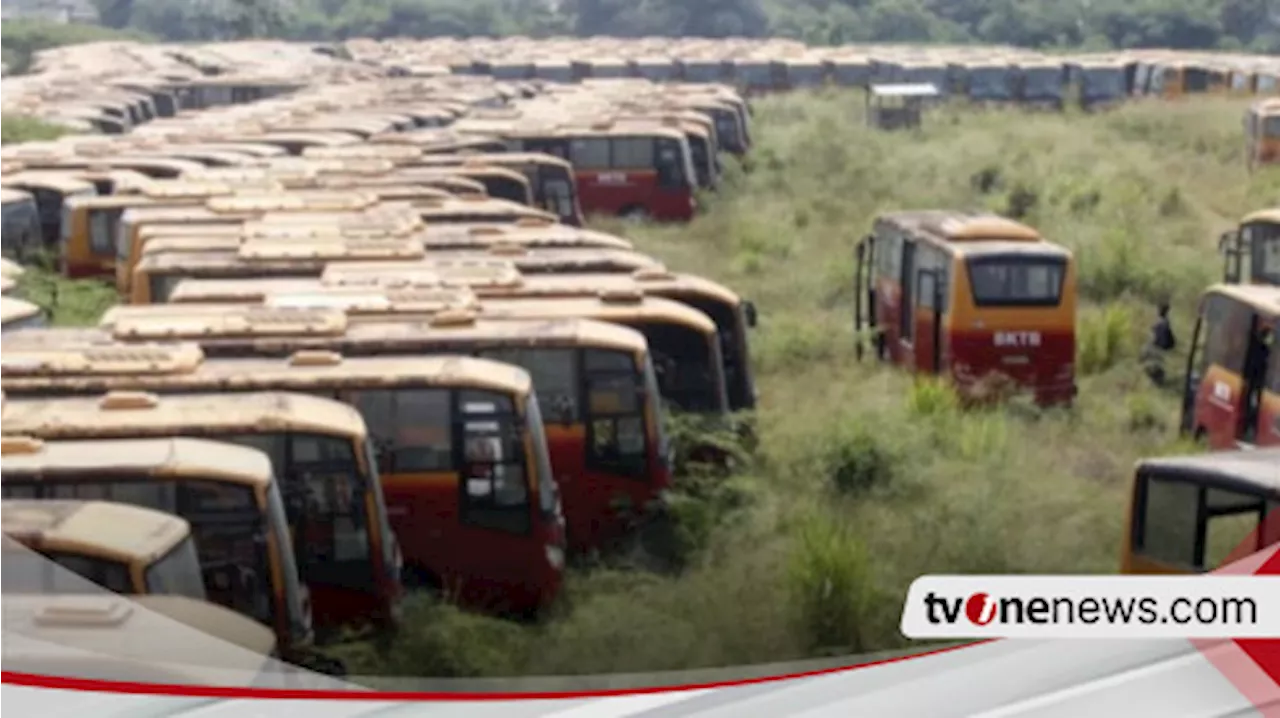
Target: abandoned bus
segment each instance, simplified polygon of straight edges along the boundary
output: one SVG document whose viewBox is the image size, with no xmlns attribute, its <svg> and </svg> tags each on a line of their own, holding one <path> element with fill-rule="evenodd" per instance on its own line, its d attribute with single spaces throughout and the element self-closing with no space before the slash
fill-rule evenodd
<svg viewBox="0 0 1280 718">
<path fill-rule="evenodd" d="M 136 194 L 80 197 L 71 197 L 63 204 L 62 235 L 60 258 L 63 275 L 73 278 L 96 276 L 114 276 L 117 253 L 119 219 L 128 208 L 148 206 L 203 206 L 208 198 L 232 193 L 232 187 L 223 184 L 179 182 L 173 183 L 157 183 L 145 187 L 144 192 Z"/>
<path fill-rule="evenodd" d="M 47 325 L 47 319 L 42 309 L 33 303 L 14 297 L 5 295 L 0 297 L 0 319 L 2 323 L 1 332 L 6 334 L 15 331 L 43 327 Z"/>
<path fill-rule="evenodd" d="M 1233 449 L 1239 446 L 1280 444 L 1280 350 L 1276 346 L 1276 337 L 1280 332 L 1280 287 L 1261 285 L 1217 285 L 1208 289 L 1202 297 L 1187 363 L 1183 399 L 1182 431 L 1216 450 Z"/>
<path fill-rule="evenodd" d="M 633 243 L 621 237 L 590 229 L 540 220 L 528 219 L 513 224 L 467 224 L 433 225 L 423 228 L 422 237 L 429 252 L 448 250 L 490 251 L 494 247 L 511 246 L 537 250 L 555 248 L 576 249 L 588 248 L 634 250 Z"/>
<path fill-rule="evenodd" d="M 190 388 L 201 354 L 195 345 L 169 346 L 100 345 L 27 348 L 7 347 L 3 359 L 7 400 L 3 412 L 5 430 L 49 439 L 197 436 L 246 445 L 267 453 L 279 481 L 301 576 L 308 585 L 316 626 L 325 629 L 368 621 L 385 628 L 394 627 L 400 594 L 397 549 L 387 519 L 375 466 L 368 465 L 366 428 L 358 413 L 335 401 L 301 394 L 266 393 L 178 394 L 206 387 Z M 97 397 L 106 390 L 153 386 L 168 396 L 119 392 Z M 150 357 L 157 368 L 138 374 L 121 373 L 121 366 L 145 368 Z M 231 390 L 239 377 L 228 377 L 209 389 Z M 254 493 L 244 489 L 240 502 L 246 511 Z M 259 600 L 237 591 L 237 600 Z"/>
<path fill-rule="evenodd" d="M 28 192 L 33 196 L 37 206 L 42 233 L 44 247 L 56 253 L 58 243 L 62 237 L 61 226 L 64 217 L 63 206 L 70 197 L 90 197 L 99 194 L 93 184 L 86 180 L 78 178 L 72 173 L 31 171 L 15 173 L 0 177 L 0 185 Z"/>
<path fill-rule="evenodd" d="M 385 321 L 349 324 L 342 309 L 297 309 L 247 305 L 217 309 L 217 313 L 187 312 L 181 323 L 171 322 L 174 306 L 151 306 L 116 313 L 103 339 L 145 341 L 161 338 L 199 342 L 208 357 L 288 356 L 301 350 L 332 350 L 347 356 L 416 356 L 459 354 L 503 361 L 526 369 L 534 380 L 551 461 L 561 488 L 570 550 L 577 552 L 598 548 L 623 535 L 670 486 L 671 469 L 656 379 L 645 338 L 633 329 L 580 318 L 493 321 L 455 312 L 419 318 L 385 317 Z"/>
<path fill-rule="evenodd" d="M 1074 259 L 1068 250 L 1043 239 L 1035 229 L 995 215 L 927 210 L 885 214 L 876 219 L 872 233 L 858 245 L 855 284 L 855 317 L 859 356 L 863 350 L 862 329 L 874 330 L 877 357 L 920 373 L 948 375 L 966 395 L 981 396 L 986 379 L 1001 375 L 1034 394 L 1038 404 L 1071 403 L 1077 391 L 1074 379 L 1076 286 Z"/>
<path fill-rule="evenodd" d="M 1135 471 L 1121 561 L 1122 574 L 1172 574 L 1203 573 L 1240 560 L 1280 541 L 1280 448 L 1186 456 L 1151 458 L 1139 462 Z"/>
<path fill-rule="evenodd" d="M 0 502 L 0 526 L 5 536 L 3 591 L 5 595 L 74 593 L 85 590 L 84 580 L 115 593 L 131 595 L 170 594 L 206 600 L 205 584 L 189 522 L 171 514 L 127 504 L 102 501 L 6 499 Z M 23 549 L 10 549 L 10 540 Z M 12 436 L 2 441 L 15 443 Z"/>
<path fill-rule="evenodd" d="M 50 417 L 36 418 L 43 411 L 87 403 L 79 399 L 5 401 L 5 413 L 13 403 L 19 420 L 5 429 L 24 435 L 4 437 L 2 494 L 5 499 L 113 501 L 179 516 L 191 526 L 203 596 L 273 628 L 285 654 L 291 658 L 303 656 L 313 641 L 310 596 L 301 584 L 294 551 L 307 548 L 291 540 L 280 490 L 265 456 L 253 449 L 193 438 L 152 438 L 40 440 L 37 435 L 93 435 L 99 427 L 90 419 L 77 417 L 66 430 L 49 430 Z"/>
<path fill-rule="evenodd" d="M 428 282 L 434 277 L 469 285 L 478 296 L 488 298 L 521 298 L 593 297 L 604 291 L 639 291 L 647 296 L 662 297 L 686 304 L 704 313 L 715 322 L 719 333 L 731 412 L 754 409 L 756 399 L 749 358 L 747 329 L 755 325 L 755 307 L 724 286 L 699 276 L 673 273 L 660 264 L 639 268 L 630 273 L 557 273 L 525 274 L 518 271 L 518 265 L 505 259 L 489 260 L 470 258 L 444 259 L 442 254 L 431 253 L 425 262 L 400 264 L 332 263 L 325 269 L 320 281 L 332 284 L 391 282 L 402 280 L 409 283 Z M 173 296 L 175 302 L 198 296 L 202 288 L 198 280 L 180 284 Z M 422 278 L 415 270 L 426 270 Z"/>
<path fill-rule="evenodd" d="M 1219 242 L 1220 250 L 1224 255 L 1226 264 L 1224 281 L 1228 283 L 1247 283 L 1280 285 L 1280 207 L 1256 211 L 1243 218 L 1237 228 L 1222 235 Z"/>
<path fill-rule="evenodd" d="M 1246 112 L 1245 119 L 1246 145 L 1248 166 L 1252 169 L 1258 166 L 1280 163 L 1280 98 L 1272 97 L 1253 103 Z"/>
<path fill-rule="evenodd" d="M 511 150 L 545 153 L 568 160 L 573 166 L 583 213 L 663 220 L 688 221 L 695 215 L 697 204 L 694 196 L 697 174 L 688 140 L 680 129 L 655 125 L 651 127 L 618 129 L 610 122 L 600 122 L 588 127 L 551 127 L 544 129 L 528 127 L 526 123 L 486 123 L 482 121 L 463 120 L 458 123 L 459 130 L 504 137 L 512 146 Z"/>
<path fill-rule="evenodd" d="M 311 550 L 326 559 L 325 565 L 310 565 L 312 572 L 323 568 L 332 584 L 317 586 L 303 567 L 312 589 L 317 624 L 334 605 L 321 601 L 327 588 L 351 609 L 359 602 L 387 601 L 402 551 L 407 578 L 443 589 L 468 604 L 500 612 L 533 613 L 550 604 L 558 592 L 564 560 L 564 527 L 536 396 L 528 373 L 511 365 L 469 357 L 345 357 L 328 351 L 300 351 L 287 358 L 221 359 L 170 365 L 177 371 L 135 375 L 5 376 L 5 393 L 83 393 L 125 388 L 157 392 L 223 391 L 217 396 L 230 407 L 254 401 L 261 391 L 302 391 L 319 396 L 287 395 L 298 416 L 313 425 L 341 409 L 351 439 L 314 441 L 304 457 L 295 446 L 303 436 L 322 436 L 313 429 L 291 429 L 279 422 L 270 424 L 274 436 L 248 436 L 284 466 L 281 476 L 320 479 L 326 514 L 306 521 L 333 534 L 324 541 L 309 541 Z M 395 530 L 365 531 L 365 527 L 384 526 L 387 513 Z M 182 400 L 185 396 L 163 396 L 160 405 Z M 5 368 L 18 352 L 6 347 Z M 314 469 L 291 467 L 289 461 L 315 465 Z M 229 408 L 210 422 L 236 415 Z M 137 349 L 121 343 L 117 352 Z M 195 344 L 169 345 L 195 350 Z M 390 510 L 383 514 L 383 492 Z M 201 413 L 218 416 L 212 406 Z"/>
<path fill-rule="evenodd" d="M 646 297 L 640 291 L 604 291 L 597 297 L 485 299 L 480 302 L 479 317 L 496 320 L 582 318 L 621 324 L 640 331 L 648 343 L 662 397 L 681 411 L 718 416 L 727 414 L 729 410 L 720 342 L 715 323 L 703 313 L 687 305 L 659 297 Z M 338 287 L 323 291 L 274 294 L 264 301 L 270 306 L 344 306 L 343 301 L 353 304 L 363 303 L 375 308 L 351 314 L 351 322 L 385 321 L 385 317 L 421 313 L 417 308 L 397 309 L 394 302 L 382 305 L 368 301 L 378 295 L 392 296 L 388 290 L 373 287 L 364 294 L 347 292 Z"/>
<path fill-rule="evenodd" d="M 42 232 L 38 207 L 34 196 L 28 192 L 0 186 L 0 209 L 2 209 L 2 235 L 0 235 L 0 249 L 4 257 L 24 261 L 38 258 L 43 249 Z"/>
<path fill-rule="evenodd" d="M 489 165 L 512 168 L 523 173 L 532 188 L 535 205 L 555 215 L 562 224 L 578 227 L 582 226 L 583 219 L 573 172 L 573 166 L 563 158 L 541 152 L 508 152 L 504 153 L 478 153 L 455 155 L 424 155 L 413 163 L 417 166 L 430 167 L 448 167 L 469 164 Z"/>
<path fill-rule="evenodd" d="M 425 251 L 421 242 L 412 238 L 335 237 L 300 240 L 244 240 L 234 249 L 203 251 L 151 251 L 141 257 L 134 269 L 129 304 L 149 304 L 170 301 L 171 295 L 178 283 L 187 278 L 242 278 L 279 276 L 318 277 L 330 261 L 400 261 L 424 258 Z"/>
</svg>

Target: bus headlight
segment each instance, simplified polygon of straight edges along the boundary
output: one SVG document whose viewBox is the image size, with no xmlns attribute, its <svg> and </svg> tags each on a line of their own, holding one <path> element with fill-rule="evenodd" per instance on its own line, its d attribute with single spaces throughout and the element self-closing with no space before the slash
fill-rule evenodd
<svg viewBox="0 0 1280 718">
<path fill-rule="evenodd" d="M 565 558 L 563 549 L 557 546 L 551 545 L 544 546 L 546 558 L 551 567 L 557 570 L 562 570 L 565 563 Z"/>
</svg>

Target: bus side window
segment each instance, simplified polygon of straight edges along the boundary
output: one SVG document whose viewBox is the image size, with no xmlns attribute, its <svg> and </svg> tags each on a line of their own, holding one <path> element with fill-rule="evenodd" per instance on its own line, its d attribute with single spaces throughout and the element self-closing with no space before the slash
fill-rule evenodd
<svg viewBox="0 0 1280 718">
<path fill-rule="evenodd" d="M 584 138 L 573 140 L 570 144 L 571 161 L 576 170 L 608 170 L 610 166 L 610 144 L 608 138 Z"/>
<path fill-rule="evenodd" d="M 659 185 L 666 187 L 683 187 L 692 180 L 685 176 L 681 142 L 671 139 L 658 139 L 656 142 L 655 161 Z"/>
</svg>

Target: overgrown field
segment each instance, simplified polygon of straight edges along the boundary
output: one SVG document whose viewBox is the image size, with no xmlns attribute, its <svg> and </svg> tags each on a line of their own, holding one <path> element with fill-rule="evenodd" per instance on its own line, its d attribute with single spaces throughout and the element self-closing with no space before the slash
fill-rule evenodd
<svg viewBox="0 0 1280 718">
<path fill-rule="evenodd" d="M 456 676 L 636 672 L 768 662 L 905 647 L 896 625 L 910 580 L 932 572 L 1112 572 L 1117 566 L 1129 471 L 1138 457 L 1188 449 L 1176 440 L 1177 395 L 1151 386 L 1137 360 L 1157 299 L 1170 298 L 1181 350 L 1189 342 L 1195 298 L 1220 273 L 1215 237 L 1245 213 L 1280 199 L 1280 172 L 1249 176 L 1241 158 L 1241 103 L 1140 104 L 1102 115 L 1032 115 L 1012 112 L 950 113 L 930 118 L 922 135 L 876 133 L 863 127 L 861 94 L 839 93 L 762 99 L 755 118 L 757 146 L 746 167 L 732 166 L 727 185 L 692 226 L 644 227 L 606 223 L 676 269 L 710 275 L 757 302 L 761 318 L 752 346 L 761 400 L 758 454 L 731 478 L 687 477 L 679 511 L 686 566 L 678 575 L 639 570 L 622 559 L 572 573 L 563 614 L 536 628 L 469 616 L 415 597 L 405 635 L 385 658 L 363 644 L 343 650 L 353 673 Z M 1078 253 L 1083 304 L 1078 322 L 1081 397 L 1074 411 L 1041 413 L 1022 406 L 962 413 L 944 388 L 853 357 L 852 248 L 878 211 L 927 207 L 984 207 L 1020 217 Z"/>
</svg>

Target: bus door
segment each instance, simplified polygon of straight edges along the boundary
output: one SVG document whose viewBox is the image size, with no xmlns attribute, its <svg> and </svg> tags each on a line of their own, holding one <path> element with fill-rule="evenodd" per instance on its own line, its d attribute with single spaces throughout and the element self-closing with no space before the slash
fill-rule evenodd
<svg viewBox="0 0 1280 718">
<path fill-rule="evenodd" d="M 868 235 L 856 246 L 854 288 L 855 313 L 854 324 L 856 357 L 861 360 L 866 342 L 862 335 L 864 331 L 872 332 L 877 348 L 877 357 L 882 357 L 883 344 L 877 330 L 877 311 L 875 277 L 875 268 L 878 260 L 875 250 L 875 235 Z"/>
<path fill-rule="evenodd" d="M 1210 448 L 1217 450 L 1238 448 L 1236 442 L 1254 434 L 1262 410 L 1255 408 L 1250 416 L 1249 401 L 1261 402 L 1261 386 L 1250 386 L 1262 381 L 1274 332 L 1267 339 L 1260 330 L 1263 326 L 1258 316 L 1248 305 L 1218 294 L 1212 294 L 1205 299 L 1195 331 L 1184 388 L 1183 431 L 1205 440 Z"/>
<path fill-rule="evenodd" d="M 1266 438 L 1270 432 L 1264 431 L 1263 422 L 1264 417 L 1263 404 L 1269 370 L 1272 365 L 1272 355 L 1275 350 L 1275 327 L 1267 325 L 1267 320 L 1259 314 L 1253 314 L 1250 326 L 1244 364 L 1241 410 L 1236 430 L 1236 437 L 1239 442 L 1247 444 L 1258 444 L 1260 438 Z"/>
<path fill-rule="evenodd" d="M 916 315 L 917 255 L 915 242 L 910 239 L 904 239 L 902 247 L 902 259 L 899 276 L 900 296 L 900 304 L 898 318 L 899 340 L 893 348 L 897 354 L 895 361 L 905 366 L 913 366 L 916 346 Z"/>
<path fill-rule="evenodd" d="M 915 320 L 914 334 L 915 338 L 915 367 L 918 372 L 936 374 L 941 371 L 943 364 L 942 356 L 943 344 L 943 275 L 941 269 L 921 267 L 916 272 L 915 287 L 916 295 L 914 316 Z"/>
</svg>

